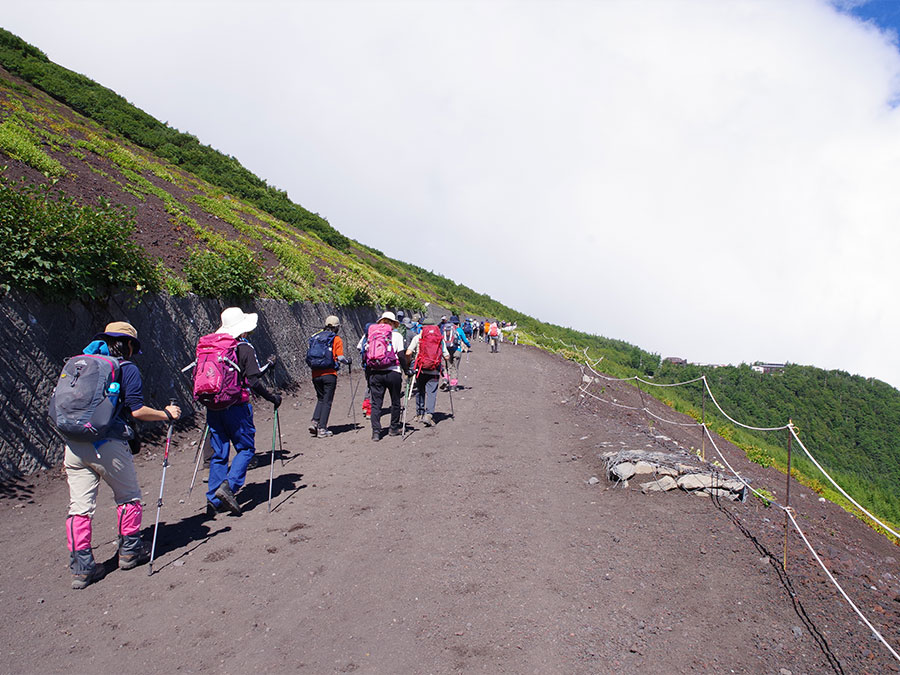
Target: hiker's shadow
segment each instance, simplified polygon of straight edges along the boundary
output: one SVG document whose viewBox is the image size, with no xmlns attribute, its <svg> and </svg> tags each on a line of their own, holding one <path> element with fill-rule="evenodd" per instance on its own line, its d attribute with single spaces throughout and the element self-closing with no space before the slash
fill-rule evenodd
<svg viewBox="0 0 900 675">
<path fill-rule="evenodd" d="M 436 412 L 432 415 L 435 423 L 440 423 L 444 421 L 453 419 L 453 415 L 446 413 L 440 412 Z"/>
<path fill-rule="evenodd" d="M 272 510 L 274 510 L 292 496 L 308 486 L 300 482 L 304 474 L 296 473 L 283 473 L 275 476 L 272 481 Z M 269 480 L 264 481 L 247 484 L 241 489 L 238 495 L 239 504 L 243 513 L 250 512 L 260 506 L 268 506 Z"/>
<path fill-rule="evenodd" d="M 231 530 L 231 526 L 226 526 L 213 531 L 210 526 L 213 522 L 206 513 L 202 512 L 175 522 L 160 522 L 156 538 L 155 560 L 167 553 L 176 551 L 182 548 L 188 548 L 179 557 L 165 563 L 164 568 L 205 543 L 212 537 Z M 153 526 L 147 526 L 142 533 L 142 537 L 145 542 L 153 542 Z"/>
<path fill-rule="evenodd" d="M 356 431 L 361 428 L 358 424 L 349 423 L 348 424 L 336 425 L 329 426 L 335 436 L 336 435 L 343 433 Z"/>
</svg>

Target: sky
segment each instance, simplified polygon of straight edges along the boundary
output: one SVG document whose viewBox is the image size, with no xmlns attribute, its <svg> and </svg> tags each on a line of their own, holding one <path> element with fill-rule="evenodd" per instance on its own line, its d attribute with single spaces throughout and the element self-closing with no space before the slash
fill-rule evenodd
<svg viewBox="0 0 900 675">
<path fill-rule="evenodd" d="M 900 2 L 889 0 L 597 0 L 236 1 L 0 0 L 0 25 L 40 48 L 53 60 L 108 86 L 142 109 L 238 160 L 351 238 L 453 279 L 543 320 L 635 344 L 650 351 L 702 363 L 788 362 L 840 369 L 900 386 L 900 358 L 895 347 L 900 331 L 900 226 Z"/>
</svg>

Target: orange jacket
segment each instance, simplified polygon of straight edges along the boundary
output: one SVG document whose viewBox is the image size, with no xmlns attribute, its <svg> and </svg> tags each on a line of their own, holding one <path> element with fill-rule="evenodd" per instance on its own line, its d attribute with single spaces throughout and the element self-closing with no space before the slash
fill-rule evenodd
<svg viewBox="0 0 900 675">
<path fill-rule="evenodd" d="M 342 340 L 339 336 L 335 336 L 332 347 L 332 355 L 336 361 L 339 356 L 343 355 L 343 344 Z M 334 368 L 328 368 L 324 369 L 312 369 L 312 378 L 319 377 L 319 376 L 332 374 L 333 375 L 337 375 L 337 370 Z"/>
</svg>

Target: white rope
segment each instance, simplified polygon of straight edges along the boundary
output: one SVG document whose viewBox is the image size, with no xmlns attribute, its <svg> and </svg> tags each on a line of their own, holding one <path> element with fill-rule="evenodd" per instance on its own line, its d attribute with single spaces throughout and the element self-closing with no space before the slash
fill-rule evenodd
<svg viewBox="0 0 900 675">
<path fill-rule="evenodd" d="M 785 510 L 793 525 L 814 557 L 829 579 L 834 585 L 860 618 L 897 661 L 900 661 L 900 656 L 884 638 L 881 634 L 862 613 L 856 605 L 850 598 L 825 565 L 808 540 L 794 517 L 791 509 Z"/>
<path fill-rule="evenodd" d="M 756 427 L 744 424 L 729 416 L 718 403 L 715 398 L 704 375 L 701 379 L 703 379 L 707 392 L 718 410 L 731 422 L 741 427 L 752 430 L 761 431 L 777 431 L 787 429 L 789 425 L 784 425 L 777 427 Z"/>
<path fill-rule="evenodd" d="M 650 386 L 661 387 L 676 387 L 694 383 L 703 380 L 703 376 L 687 381 L 675 383 L 661 383 L 651 382 L 638 377 L 634 378 L 638 381 Z"/>
<path fill-rule="evenodd" d="M 693 427 L 700 426 L 700 424 L 696 422 L 687 423 L 670 420 L 665 419 L 657 415 L 651 411 L 646 407 L 641 409 L 648 414 L 656 419 L 666 423 L 678 426 L 689 427 Z"/>
<path fill-rule="evenodd" d="M 617 407 L 624 408 L 629 410 L 638 411 L 642 410 L 642 407 L 627 406 L 629 405 L 622 404 L 604 399 L 592 393 L 580 388 L 581 392 L 595 399 L 600 401 Z"/>
<path fill-rule="evenodd" d="M 604 399 L 588 391 L 586 387 L 580 387 L 579 391 L 595 399 L 613 406 L 635 411 L 642 411 L 662 422 L 678 426 L 691 427 L 699 426 L 699 423 L 686 423 L 665 419 L 655 414 L 646 407 L 629 406 Z"/>
<path fill-rule="evenodd" d="M 632 376 L 627 378 L 616 378 L 610 377 L 601 373 L 597 372 L 592 366 L 588 365 L 588 367 L 592 372 L 595 376 L 607 381 L 624 381 L 637 380 L 636 376 Z"/>
<path fill-rule="evenodd" d="M 899 533 L 884 523 L 863 507 L 855 500 L 830 476 L 809 451 L 800 439 L 795 430 L 792 423 L 789 427 L 791 434 L 812 462 L 832 484 L 837 488 L 839 492 L 861 511 L 871 519 L 896 537 L 900 538 L 900 533 Z"/>
<path fill-rule="evenodd" d="M 709 439 L 718 456 L 735 477 L 765 503 L 773 504 L 784 511 L 785 507 L 770 497 L 764 495 L 751 486 L 731 465 L 718 447 L 709 430 L 704 423 L 703 427 L 705 434 Z"/>
</svg>

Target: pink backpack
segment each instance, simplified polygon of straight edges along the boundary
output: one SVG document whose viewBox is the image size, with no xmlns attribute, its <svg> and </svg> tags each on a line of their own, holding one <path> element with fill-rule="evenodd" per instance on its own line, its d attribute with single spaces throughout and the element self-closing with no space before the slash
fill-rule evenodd
<svg viewBox="0 0 900 675">
<path fill-rule="evenodd" d="M 238 341 L 230 335 L 222 333 L 213 333 L 200 338 L 196 351 L 196 364 L 194 372 L 194 385 L 193 392 L 194 398 L 209 409 L 218 410 L 227 408 L 237 403 L 246 403 L 249 399 L 249 393 L 242 385 L 242 379 L 237 362 L 237 351 Z"/>
<path fill-rule="evenodd" d="M 392 346 L 392 327 L 386 323 L 375 323 L 369 327 L 367 335 L 366 358 L 366 367 L 375 370 L 388 369 L 399 364 L 398 356 Z"/>
</svg>

